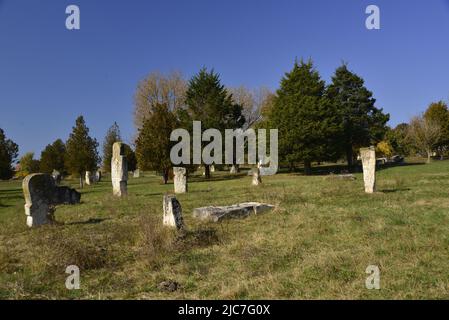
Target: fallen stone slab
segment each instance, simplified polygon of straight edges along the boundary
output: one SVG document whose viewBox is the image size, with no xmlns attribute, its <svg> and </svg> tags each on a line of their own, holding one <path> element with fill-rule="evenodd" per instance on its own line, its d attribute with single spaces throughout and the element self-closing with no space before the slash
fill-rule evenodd
<svg viewBox="0 0 449 320">
<path fill-rule="evenodd" d="M 243 218 L 247 217 L 252 214 L 260 214 L 274 209 L 273 205 L 255 202 L 250 202 L 246 203 L 242 203 L 228 206 L 212 206 L 197 208 L 193 209 L 193 217 L 202 220 L 209 220 L 214 222 L 218 222 L 225 219 L 238 218 Z"/>
</svg>

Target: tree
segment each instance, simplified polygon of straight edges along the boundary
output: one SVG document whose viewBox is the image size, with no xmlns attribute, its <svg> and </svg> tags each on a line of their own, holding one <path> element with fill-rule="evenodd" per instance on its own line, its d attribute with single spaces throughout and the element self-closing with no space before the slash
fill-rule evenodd
<svg viewBox="0 0 449 320">
<path fill-rule="evenodd" d="M 16 175 L 17 177 L 21 177 L 22 178 L 27 176 L 27 175 L 39 172 L 40 163 L 38 160 L 34 159 L 34 153 L 32 152 L 28 152 L 20 158 L 19 163 L 19 170 Z"/>
<path fill-rule="evenodd" d="M 120 130 L 118 125 L 115 121 L 114 123 L 108 130 L 104 139 L 103 146 L 103 171 L 107 172 L 111 172 L 111 165 L 112 153 L 113 143 L 121 141 L 121 137 Z"/>
<path fill-rule="evenodd" d="M 376 147 L 376 152 L 386 157 L 391 157 L 393 154 L 393 149 L 389 141 L 384 140 L 380 142 L 379 142 Z"/>
<path fill-rule="evenodd" d="M 441 138 L 442 133 L 442 129 L 440 125 L 435 121 L 427 118 L 423 116 L 418 116 L 420 117 L 415 117 L 411 120 L 408 133 L 411 140 L 413 141 L 414 145 L 418 150 L 427 154 L 427 163 L 431 163 L 431 157 Z"/>
<path fill-rule="evenodd" d="M 168 180 L 169 172 L 172 166 L 170 155 L 172 144 L 170 137 L 172 131 L 177 128 L 177 120 L 173 112 L 169 110 L 168 106 L 164 104 L 158 104 L 153 107 L 153 111 L 150 116 L 146 119 L 142 127 L 139 131 L 138 137 L 136 141 L 136 156 L 139 168 L 143 170 L 154 170 L 161 173 L 164 184 L 166 184 Z"/>
<path fill-rule="evenodd" d="M 337 141 L 340 141 L 342 150 L 346 155 L 348 166 L 351 170 L 353 163 L 355 150 L 361 147 L 376 144 L 383 139 L 386 131 L 386 124 L 389 119 L 389 114 L 384 114 L 382 109 L 376 108 L 372 92 L 367 89 L 364 85 L 364 80 L 354 73 L 348 70 L 347 66 L 343 63 L 336 71 L 328 88 L 327 93 L 328 97 L 332 100 L 333 105 L 337 107 L 338 112 L 343 128 L 342 134 Z"/>
<path fill-rule="evenodd" d="M 137 168 L 137 160 L 136 155 L 134 151 L 129 145 L 125 144 L 124 151 L 125 157 L 126 155 L 128 170 L 131 171 L 135 171 Z"/>
<path fill-rule="evenodd" d="M 433 103 L 432 102 L 424 114 L 424 118 L 428 120 L 437 124 L 441 129 L 441 135 L 439 141 L 435 144 L 435 149 L 439 154 L 441 158 L 442 158 L 449 145 L 449 112 L 447 104 L 442 101 L 437 102 Z"/>
<path fill-rule="evenodd" d="M 89 136 L 89 130 L 85 123 L 83 116 L 79 116 L 76 120 L 76 123 L 71 134 L 66 144 L 66 157 L 65 161 L 67 169 L 73 174 L 78 175 L 80 180 L 80 187 L 83 188 L 83 174 L 87 171 L 95 171 L 100 160 L 97 149 L 98 147 L 98 143 L 96 139 Z"/>
<path fill-rule="evenodd" d="M 134 123 L 136 128 L 139 129 L 143 126 L 145 119 L 149 117 L 156 105 L 165 104 L 172 111 L 182 107 L 184 105 L 185 95 L 187 84 L 180 72 L 172 72 L 166 76 L 158 72 L 151 72 L 146 78 L 139 82 L 135 95 Z"/>
<path fill-rule="evenodd" d="M 295 62 L 292 70 L 284 76 L 272 106 L 268 112 L 268 121 L 270 128 L 275 128 L 279 130 L 279 156 L 281 160 L 287 162 L 292 170 L 297 162 L 304 162 L 305 173 L 310 174 L 312 161 L 320 161 L 335 158 L 338 152 L 331 140 L 341 131 L 336 110 L 325 95 L 325 83 L 315 69 L 311 60 L 305 61 Z"/>
<path fill-rule="evenodd" d="M 18 155 L 18 145 L 11 140 L 6 138 L 4 130 L 0 128 L 0 179 L 9 179 L 14 175 L 14 171 L 12 166 Z"/>
<path fill-rule="evenodd" d="M 389 143 L 393 149 L 393 153 L 399 154 L 403 156 L 409 156 L 412 152 L 413 146 L 408 136 L 409 124 L 405 123 L 398 124 L 394 129 L 387 130 L 386 135 L 386 139 Z"/>
<path fill-rule="evenodd" d="M 246 120 L 243 125 L 243 129 L 245 130 L 254 126 L 261 121 L 262 117 L 262 112 L 263 108 L 266 108 L 273 98 L 274 94 L 267 88 L 263 87 L 257 89 L 251 90 L 243 86 L 235 88 L 229 88 L 229 91 L 232 95 L 233 102 L 241 106 L 242 106 L 242 113 Z"/>
<path fill-rule="evenodd" d="M 58 139 L 51 144 L 47 145 L 45 149 L 41 152 L 40 165 L 40 171 L 44 173 L 52 173 L 54 169 L 62 173 L 66 172 L 65 164 L 64 164 L 66 153 L 66 148 L 64 142 L 60 139 Z"/>
<path fill-rule="evenodd" d="M 186 94 L 185 108 L 179 109 L 178 114 L 184 128 L 192 132 L 192 121 L 201 121 L 202 131 L 209 129 L 218 129 L 223 135 L 226 129 L 232 129 L 241 128 L 246 121 L 242 113 L 242 106 L 233 102 L 232 96 L 220 82 L 220 78 L 218 74 L 213 71 L 208 72 L 206 68 L 202 68 L 189 82 Z M 206 179 L 210 179 L 210 170 L 209 165 L 205 165 L 205 175 Z"/>
</svg>

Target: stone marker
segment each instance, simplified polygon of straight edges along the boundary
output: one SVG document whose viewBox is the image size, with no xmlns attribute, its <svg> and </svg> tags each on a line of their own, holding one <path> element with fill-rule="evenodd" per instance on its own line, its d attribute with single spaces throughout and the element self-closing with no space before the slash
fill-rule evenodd
<svg viewBox="0 0 449 320">
<path fill-rule="evenodd" d="M 212 165 L 210 167 L 210 172 L 213 173 L 215 172 L 215 167 L 216 166 Z"/>
<path fill-rule="evenodd" d="M 238 169 L 236 165 L 232 165 L 230 169 L 230 173 L 233 174 L 234 174 L 238 173 Z"/>
<path fill-rule="evenodd" d="M 184 228 L 182 214 L 182 209 L 180 204 L 176 197 L 172 195 L 164 195 L 163 202 L 163 225 L 171 227 L 176 227 L 178 230 Z"/>
<path fill-rule="evenodd" d="M 125 144 L 116 141 L 113 145 L 113 153 L 111 163 L 111 177 L 113 189 L 113 195 L 120 197 L 127 195 L 127 187 L 128 173 L 127 160 L 124 154 L 124 150 Z"/>
<path fill-rule="evenodd" d="M 375 193 L 376 171 L 376 156 L 374 147 L 369 148 L 364 148 L 360 149 L 361 158 L 362 160 L 363 172 L 364 184 L 366 193 Z"/>
<path fill-rule="evenodd" d="M 252 185 L 255 186 L 256 186 L 262 183 L 262 181 L 260 171 L 260 167 L 259 165 L 255 168 L 253 168 L 252 173 Z"/>
<path fill-rule="evenodd" d="M 187 177 L 186 172 L 187 174 L 186 168 L 180 167 L 173 167 L 174 179 L 174 192 L 177 193 L 186 193 L 187 191 Z"/>
<path fill-rule="evenodd" d="M 244 203 L 228 206 L 217 207 L 213 206 L 197 208 L 193 209 L 193 216 L 201 220 L 209 220 L 214 222 L 218 222 L 224 219 L 235 218 L 244 218 L 252 214 L 260 214 L 274 209 L 273 205 L 261 203 L 253 202 L 247 202 L 249 203 Z"/>
<path fill-rule="evenodd" d="M 91 185 L 93 184 L 92 173 L 90 171 L 86 171 L 85 176 L 85 181 L 86 185 Z"/>
<path fill-rule="evenodd" d="M 101 182 L 102 174 L 103 173 L 99 170 L 97 170 L 95 176 L 95 182 Z"/>
<path fill-rule="evenodd" d="M 140 169 L 137 169 L 133 171 L 133 178 L 140 178 Z"/>
<path fill-rule="evenodd" d="M 61 181 L 62 177 L 60 172 L 58 170 L 54 169 L 52 173 L 52 176 L 55 181 L 56 184 L 59 185 Z"/>
<path fill-rule="evenodd" d="M 38 173 L 36 174 L 29 175 L 23 180 L 22 185 L 25 201 L 25 213 L 27 217 L 27 226 L 32 227 L 54 222 L 54 216 L 55 206 L 59 204 L 75 204 L 80 202 L 81 194 L 74 189 L 67 187 L 57 187 L 52 176 L 45 174 Z"/>
</svg>

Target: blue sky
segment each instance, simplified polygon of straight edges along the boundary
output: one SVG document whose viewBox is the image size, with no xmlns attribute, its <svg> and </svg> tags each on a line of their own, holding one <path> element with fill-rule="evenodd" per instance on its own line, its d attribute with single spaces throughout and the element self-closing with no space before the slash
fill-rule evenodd
<svg viewBox="0 0 449 320">
<path fill-rule="evenodd" d="M 133 96 L 138 81 L 151 71 L 167 72 L 178 69 L 189 78 L 202 67 L 214 68 L 227 86 L 245 85 L 249 87 L 267 86 L 276 89 L 283 74 L 291 69 L 295 57 L 312 58 L 324 79 L 328 81 L 337 66 L 346 61 L 351 69 L 363 77 L 377 100 L 377 106 L 391 114 L 391 125 L 406 121 L 412 116 L 422 112 L 431 101 L 449 100 L 449 0 L 408 1 L 404 0 L 225 0 L 147 0 L 112 1 L 100 0 L 48 0 L 42 1 L 0 0 L 0 125 L 9 137 L 19 144 L 21 154 L 33 150 L 39 156 L 44 146 L 58 138 L 66 140 L 77 116 L 83 114 L 92 134 L 101 143 L 108 127 L 115 121 L 119 122 L 124 140 L 129 142 L 134 133 L 133 120 Z M 370 4 L 379 5 L 381 12 L 381 30 L 368 31 L 365 27 L 365 8 Z M 78 5 L 81 12 L 81 30 L 70 31 L 65 28 L 65 7 L 70 4 Z"/>
</svg>

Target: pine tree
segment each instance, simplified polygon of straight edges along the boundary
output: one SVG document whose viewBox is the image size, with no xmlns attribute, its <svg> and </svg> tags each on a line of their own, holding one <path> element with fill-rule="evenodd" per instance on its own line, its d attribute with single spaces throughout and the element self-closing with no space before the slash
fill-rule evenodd
<svg viewBox="0 0 449 320">
<path fill-rule="evenodd" d="M 76 120 L 75 126 L 66 144 L 66 165 L 69 171 L 70 172 L 79 176 L 80 180 L 80 187 L 83 188 L 83 174 L 87 171 L 95 171 L 100 160 L 97 149 L 98 148 L 98 144 L 97 140 L 89 136 L 89 130 L 85 123 L 83 116 L 79 116 Z"/>
<path fill-rule="evenodd" d="M 145 120 L 142 127 L 139 131 L 138 137 L 136 141 L 136 156 L 139 168 L 143 170 L 153 170 L 158 172 L 162 175 L 164 184 L 166 184 L 168 180 L 169 171 L 172 166 L 170 155 L 171 148 L 173 144 L 170 140 L 170 136 L 172 131 L 177 128 L 177 120 L 175 116 L 168 108 L 167 104 L 156 104 L 153 108 L 153 112 Z"/>
<path fill-rule="evenodd" d="M 114 123 L 108 130 L 103 143 L 103 171 L 107 172 L 111 172 L 111 167 L 112 151 L 113 145 L 116 141 L 117 142 L 121 141 L 121 136 L 120 129 L 117 123 L 115 121 Z"/>
<path fill-rule="evenodd" d="M 58 171 L 62 174 L 66 173 L 65 164 L 64 164 L 66 153 L 66 148 L 64 142 L 60 139 L 58 139 L 51 144 L 47 145 L 45 149 L 41 152 L 40 167 L 40 171 L 44 173 L 52 173 L 54 169 Z"/>
<path fill-rule="evenodd" d="M 213 71 L 208 72 L 206 68 L 203 68 L 190 80 L 186 94 L 185 109 L 179 110 L 179 115 L 184 127 L 191 132 L 192 121 L 201 121 L 202 131 L 209 129 L 216 129 L 224 134 L 224 129 L 232 129 L 241 128 L 245 122 L 245 118 L 242 114 L 242 106 L 234 103 L 232 97 L 221 83 L 219 75 Z M 209 166 L 205 164 L 205 172 L 206 178 L 210 178 L 210 173 Z"/>
<path fill-rule="evenodd" d="M 340 138 L 341 147 L 346 156 L 348 163 L 348 167 L 352 168 L 354 157 L 354 150 L 365 146 L 374 145 L 383 139 L 386 131 L 386 124 L 389 119 L 389 114 L 384 114 L 382 109 L 375 108 L 375 100 L 372 93 L 364 85 L 364 80 L 353 72 L 349 71 L 345 64 L 337 69 L 332 79 L 332 84 L 327 88 L 328 95 L 332 102 L 337 108 L 343 128 L 342 134 Z"/>
<path fill-rule="evenodd" d="M 4 131 L 0 127 L 0 179 L 9 179 L 14 175 L 14 171 L 12 166 L 18 155 L 18 145 L 11 140 L 6 138 Z"/>
<path fill-rule="evenodd" d="M 287 162 L 292 170 L 297 162 L 303 162 L 306 174 L 310 174 L 312 161 L 321 161 L 335 158 L 337 153 L 334 147 L 333 139 L 341 129 L 335 109 L 325 95 L 325 83 L 320 77 L 319 73 L 314 69 L 312 61 L 305 62 L 301 60 L 298 64 L 296 60 L 292 71 L 286 74 L 282 81 L 273 105 L 268 112 L 268 124 L 271 128 L 279 130 L 279 156 L 281 160 Z"/>
</svg>

